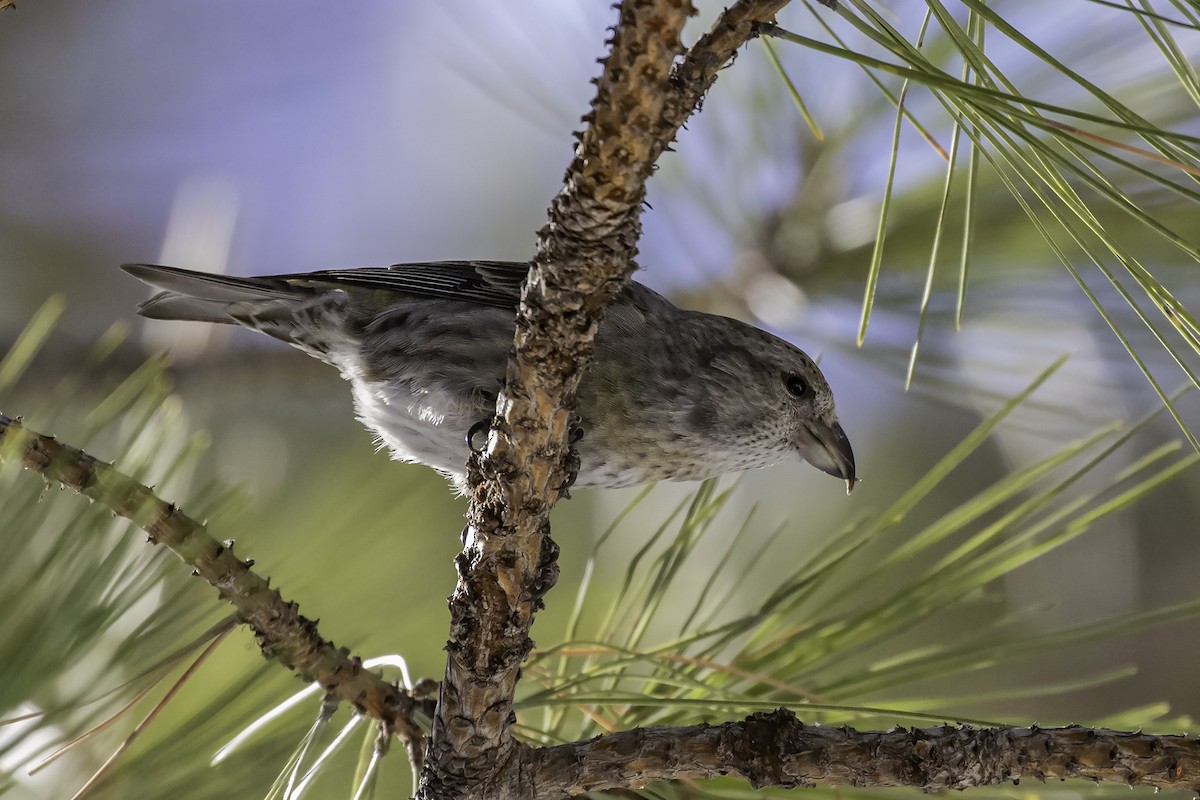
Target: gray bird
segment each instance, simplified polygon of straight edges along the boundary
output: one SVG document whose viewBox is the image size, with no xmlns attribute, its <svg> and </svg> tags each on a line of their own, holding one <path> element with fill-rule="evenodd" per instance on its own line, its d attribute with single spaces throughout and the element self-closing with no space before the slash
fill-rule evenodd
<svg viewBox="0 0 1200 800">
<path fill-rule="evenodd" d="M 527 264 L 485 261 L 449 261 L 250 278 L 239 278 L 146 264 L 124 264 L 123 270 L 161 291 L 138 307 L 145 318 L 236 324 L 268 334 L 336 367 L 352 386 L 358 416 L 400 460 L 430 465 L 463 489 L 470 437 L 492 419 L 514 334 L 514 317 Z M 777 337 L 731 318 L 681 309 L 641 284 L 632 281 L 608 306 L 595 340 L 595 354 L 577 393 L 580 464 L 576 487 L 620 487 L 660 480 L 700 480 L 728 472 L 770 466 L 794 454 L 854 488 L 855 464 L 851 446 L 835 414 L 833 395 L 818 366 L 805 353 Z"/>
</svg>

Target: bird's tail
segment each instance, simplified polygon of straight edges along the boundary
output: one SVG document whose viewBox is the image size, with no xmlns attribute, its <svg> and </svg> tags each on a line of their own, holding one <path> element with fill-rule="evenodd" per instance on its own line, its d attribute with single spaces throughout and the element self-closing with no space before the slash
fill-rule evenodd
<svg viewBox="0 0 1200 800">
<path fill-rule="evenodd" d="M 344 310 L 344 292 L 330 292 L 328 288 L 302 285 L 288 276 L 241 278 L 149 264 L 125 264 L 121 269 L 161 291 L 138 306 L 138 314 L 151 319 L 197 321 L 245 326 L 300 348 L 320 359 L 330 361 L 331 346 L 344 339 L 339 321 Z"/>
<path fill-rule="evenodd" d="M 139 315 L 153 319 L 198 321 L 228 324 L 246 324 L 243 313 L 252 307 L 258 315 L 276 305 L 280 311 L 290 308 L 296 301 L 310 298 L 315 292 L 311 289 L 292 285 L 282 280 L 271 278 L 241 278 L 149 264 L 124 264 L 121 268 L 130 275 L 162 291 L 140 304 L 138 310 Z"/>
</svg>

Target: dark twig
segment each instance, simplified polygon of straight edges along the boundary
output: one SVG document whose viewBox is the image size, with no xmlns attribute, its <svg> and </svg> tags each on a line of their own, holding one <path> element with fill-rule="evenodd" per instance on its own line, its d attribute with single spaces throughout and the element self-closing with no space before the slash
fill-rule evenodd
<svg viewBox="0 0 1200 800">
<path fill-rule="evenodd" d="M 740 775 L 756 787 L 790 787 L 826 784 L 861 786 L 905 786 L 930 791 L 976 787 L 1026 779 L 1042 781 L 1073 778 L 1200 791 L 1200 740 L 1179 736 L 1158 736 L 1079 727 L 977 729 L 959 726 L 869 732 L 804 725 L 790 711 L 780 710 L 725 724 L 635 729 L 580 742 L 535 750 L 529 770 L 538 800 L 572 797 L 607 788 L 637 786 L 660 780 Z"/>
<path fill-rule="evenodd" d="M 205 527 L 155 495 L 150 489 L 87 453 L 25 428 L 19 421 L 0 414 L 0 460 L 17 460 L 22 466 L 105 506 L 145 530 L 151 543 L 168 547 L 235 607 L 241 620 L 254 630 L 263 653 L 297 672 L 304 680 L 317 682 L 329 694 L 389 726 L 412 752 L 423 753 L 424 733 L 415 720 L 415 711 L 432 715 L 431 700 L 415 701 L 408 693 L 360 666 L 361 662 L 319 635 L 315 622 L 299 614 L 297 603 L 284 600 L 268 581 L 250 569 L 252 562 L 235 557 L 232 540 L 221 544 L 208 534 Z"/>
</svg>

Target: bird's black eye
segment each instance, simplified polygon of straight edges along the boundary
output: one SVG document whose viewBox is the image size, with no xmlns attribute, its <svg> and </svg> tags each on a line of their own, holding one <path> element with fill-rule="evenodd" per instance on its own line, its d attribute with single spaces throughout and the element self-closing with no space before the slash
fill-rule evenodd
<svg viewBox="0 0 1200 800">
<path fill-rule="evenodd" d="M 785 385 L 787 390 L 793 397 L 800 398 L 806 395 L 809 387 L 806 381 L 799 375 L 792 374 L 785 377 Z"/>
</svg>

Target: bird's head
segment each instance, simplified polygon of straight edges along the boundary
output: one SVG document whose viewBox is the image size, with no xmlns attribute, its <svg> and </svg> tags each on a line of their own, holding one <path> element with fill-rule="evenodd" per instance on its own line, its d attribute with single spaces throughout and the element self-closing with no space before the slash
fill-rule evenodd
<svg viewBox="0 0 1200 800">
<path fill-rule="evenodd" d="M 819 367 L 807 354 L 787 342 L 761 330 L 730 320 L 729 340 L 712 351 L 709 363 L 724 382 L 723 392 L 733 413 L 727 417 L 727 424 L 738 429 L 743 440 L 756 442 L 758 446 L 781 454 L 794 453 L 820 470 L 845 481 L 848 494 L 856 483 L 855 459 L 850 443 L 836 416 L 833 394 Z"/>
</svg>

